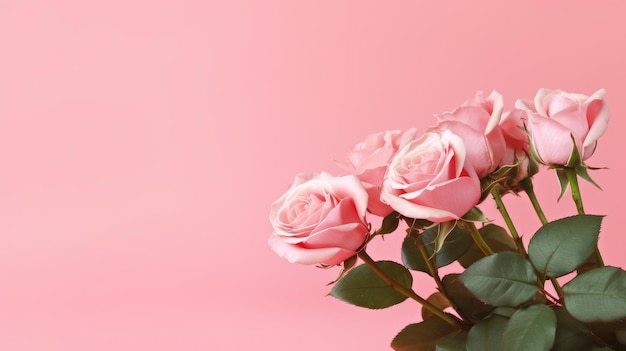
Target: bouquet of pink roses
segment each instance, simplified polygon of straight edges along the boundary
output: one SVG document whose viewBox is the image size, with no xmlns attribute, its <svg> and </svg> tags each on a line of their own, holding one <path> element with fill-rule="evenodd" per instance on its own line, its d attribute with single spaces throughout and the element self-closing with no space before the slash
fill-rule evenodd
<svg viewBox="0 0 626 351">
<path fill-rule="evenodd" d="M 503 112 L 503 97 L 494 91 L 487 97 L 479 94 L 451 112 L 437 115 L 437 124 L 419 136 L 415 129 L 374 134 L 353 148 L 348 161 L 340 165 L 352 175 L 334 177 L 326 173 L 298 175 L 290 189 L 271 206 L 270 220 L 274 230 L 269 240 L 270 247 L 279 255 L 294 263 L 343 267 L 329 294 L 353 305 L 374 309 L 386 308 L 411 298 L 422 306 L 422 322 L 409 325 L 397 334 L 390 345 L 396 350 L 626 350 L 626 271 L 605 265 L 597 245 L 603 215 L 585 214 L 578 182 L 580 178 L 593 183 L 586 160 L 594 153 L 598 140 L 607 128 L 609 116 L 602 89 L 590 96 L 540 88 L 533 101 L 518 100 L 513 111 Z M 539 171 L 540 164 L 557 173 L 562 197 L 569 186 L 578 214 L 548 222 L 533 191 L 532 177 Z M 507 194 L 524 192 L 529 202 L 542 224 L 525 247 L 502 199 Z M 377 236 L 407 229 L 401 250 L 401 262 L 375 260 L 368 255 L 367 248 Z M 410 270 L 424 272 L 434 279 L 438 290 L 426 297 L 413 290 Z M 491 223 L 478 207 L 488 197 L 493 198 L 507 228 Z M 463 271 L 442 276 L 438 269 L 457 261 Z M 382 217 L 381 226 L 373 231 L 370 216 Z"/>
</svg>

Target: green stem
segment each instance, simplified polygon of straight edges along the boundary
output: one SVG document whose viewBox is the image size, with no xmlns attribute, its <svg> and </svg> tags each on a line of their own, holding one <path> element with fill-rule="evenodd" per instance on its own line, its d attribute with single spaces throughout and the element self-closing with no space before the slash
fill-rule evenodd
<svg viewBox="0 0 626 351">
<path fill-rule="evenodd" d="M 461 320 L 454 316 L 444 312 L 433 304 L 418 295 L 411 289 L 401 285 L 383 271 L 367 253 L 363 249 L 357 254 L 375 273 L 395 290 L 404 295 L 416 301 L 429 311 L 451 325 L 457 327 L 461 327 L 463 324 Z"/>
<path fill-rule="evenodd" d="M 442 282 L 439 276 L 438 269 L 436 262 L 436 257 L 434 261 L 429 254 L 423 241 L 420 236 L 414 240 L 416 240 L 418 248 L 426 264 L 430 274 L 435 281 L 439 291 L 445 295 L 446 293 Z M 452 299 L 448 299 L 448 300 L 452 306 L 462 318 L 467 319 L 459 307 Z M 433 258 L 437 256 L 432 255 Z"/>
<path fill-rule="evenodd" d="M 546 224 L 548 222 L 535 194 L 534 189 L 531 178 L 528 178 L 521 182 L 522 187 L 528 196 L 536 213 L 540 220 L 542 224 Z"/>
<path fill-rule="evenodd" d="M 480 249 L 486 256 L 492 255 L 495 253 L 484 240 L 482 236 L 478 230 L 474 222 L 458 222 L 461 224 L 469 231 L 474 241 Z"/>
<path fill-rule="evenodd" d="M 442 293 L 444 292 L 443 285 L 440 278 L 438 274 L 438 270 L 436 265 L 433 261 L 428 253 L 425 245 L 421 237 L 418 237 L 415 239 L 419 250 L 426 264 L 430 274 L 434 279 L 436 283 L 438 288 Z"/>
<path fill-rule="evenodd" d="M 501 214 L 513 238 L 516 245 L 518 251 L 521 255 L 526 256 L 527 254 L 522 241 L 518 233 L 508 212 L 497 189 L 494 187 L 491 191 L 492 196 L 496 202 L 497 208 Z"/>
<path fill-rule="evenodd" d="M 542 209 L 535 194 L 531 178 L 528 178 L 521 183 L 522 187 L 528 196 L 536 213 L 540 220 L 543 226 L 548 222 Z M 558 295 L 560 300 L 562 300 L 564 295 L 563 296 L 563 291 L 558 281 L 554 278 L 550 278 L 550 280 L 555 289 L 555 290 Z"/>
<path fill-rule="evenodd" d="M 577 208 L 578 214 L 585 214 L 579 186 L 577 178 L 577 174 L 575 168 L 567 167 L 565 170 L 571 190 L 572 196 Z"/>
<path fill-rule="evenodd" d="M 585 214 L 577 176 L 576 169 L 570 167 L 566 167 L 565 170 L 567 176 L 571 191 L 573 200 L 575 202 L 578 214 L 581 215 Z M 597 262 L 602 268 L 605 264 L 600 252 L 598 246 L 596 245 L 594 254 Z"/>
</svg>

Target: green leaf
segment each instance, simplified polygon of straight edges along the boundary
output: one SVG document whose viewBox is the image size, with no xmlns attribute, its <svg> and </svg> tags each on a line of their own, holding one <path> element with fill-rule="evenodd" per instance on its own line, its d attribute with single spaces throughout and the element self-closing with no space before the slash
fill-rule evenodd
<svg viewBox="0 0 626 351">
<path fill-rule="evenodd" d="M 530 152 L 532 156 L 537 162 L 545 165 L 545 164 L 538 154 L 530 137 L 530 133 L 528 133 L 528 131 L 525 126 L 524 128 L 528 136 L 528 143 L 530 150 Z"/>
<path fill-rule="evenodd" d="M 422 240 L 420 236 L 416 237 L 411 235 L 406 237 L 403 241 L 401 251 L 401 258 L 404 265 L 409 269 L 424 272 L 430 275 L 430 270 L 429 272 L 428 266 L 421 253 L 418 246 L 417 240 Z"/>
<path fill-rule="evenodd" d="M 554 310 L 557 320 L 556 334 L 552 351 L 570 351 L 587 350 L 591 348 L 594 342 L 589 330 L 587 327 L 573 318 L 561 307 L 555 307 Z"/>
<path fill-rule="evenodd" d="M 442 248 L 448 236 L 456 226 L 457 221 L 450 221 L 446 222 L 443 222 L 438 225 L 438 230 L 437 235 L 434 241 L 435 245 L 434 246 L 434 253 L 438 253 Z"/>
<path fill-rule="evenodd" d="M 513 164 L 509 165 L 500 166 L 498 169 L 490 174 L 489 177 L 495 180 L 496 180 L 510 176 L 510 174 L 514 172 L 516 167 L 520 165 L 519 161 L 515 160 Z"/>
<path fill-rule="evenodd" d="M 584 263 L 578 266 L 577 270 L 576 270 L 578 275 L 579 275 L 592 270 L 603 266 L 598 262 L 596 254 L 594 252 L 586 259 Z"/>
<path fill-rule="evenodd" d="M 351 270 L 340 280 L 335 284 L 330 293 L 334 297 L 351 304 L 372 309 L 379 309 L 389 307 L 404 301 L 407 297 L 394 289 L 374 272 L 369 266 L 363 264 Z M 403 266 L 397 263 L 390 261 L 377 261 L 377 266 L 393 279 L 406 288 L 411 288 L 413 279 L 409 271 Z"/>
<path fill-rule="evenodd" d="M 478 207 L 474 207 L 471 209 L 462 217 L 463 220 L 473 222 L 481 222 L 485 223 L 490 221 Z"/>
<path fill-rule="evenodd" d="M 501 343 L 504 330 L 509 321 L 508 318 L 498 315 L 492 315 L 487 318 L 480 321 L 471 328 L 468 334 L 466 347 L 468 351 L 498 351 L 502 350 Z"/>
<path fill-rule="evenodd" d="M 381 226 L 375 233 L 375 235 L 384 234 L 388 234 L 393 232 L 398 228 L 400 220 L 400 216 L 399 213 L 394 211 L 390 214 L 384 217 Z"/>
<path fill-rule="evenodd" d="M 557 319 L 553 311 L 547 306 L 540 304 L 535 304 L 519 310 L 512 315 L 503 333 L 502 340 L 502 345 L 508 351 L 523 351 L 527 350 L 540 351 L 549 351 L 554 342 L 555 336 Z"/>
<path fill-rule="evenodd" d="M 327 285 L 331 285 L 335 283 L 341 279 L 350 269 L 354 267 L 357 261 L 357 255 L 354 255 L 347 259 L 343 262 L 343 267 L 338 277 L 333 281 L 327 284 Z"/>
<path fill-rule="evenodd" d="M 528 249 L 529 258 L 537 270 L 552 278 L 559 277 L 573 271 L 580 265 L 593 253 L 596 246 L 603 216 L 587 215 L 577 215 L 560 219 L 546 224 L 537 231 L 530 241 Z"/>
<path fill-rule="evenodd" d="M 480 203 L 486 199 L 489 195 L 492 189 L 498 186 L 498 181 L 493 179 L 492 178 L 488 176 L 489 177 L 485 177 L 480 180 L 481 191 L 481 195 L 479 200 L 478 203 Z"/>
<path fill-rule="evenodd" d="M 566 166 L 569 167 L 575 167 L 579 165 L 582 165 L 583 163 L 580 153 L 576 144 L 576 142 L 575 138 L 573 134 L 570 134 L 573 146 L 572 151 L 567 164 Z"/>
<path fill-rule="evenodd" d="M 479 229 L 479 231 L 483 238 L 490 248 L 496 252 L 505 251 L 509 251 L 516 252 L 516 245 L 505 229 L 499 226 L 493 224 L 489 224 Z M 472 264 L 485 256 L 481 249 L 471 240 L 471 245 L 467 251 L 462 256 L 458 258 L 459 263 L 465 268 L 469 267 Z"/>
<path fill-rule="evenodd" d="M 534 268 L 528 260 L 517 253 L 509 252 L 500 252 L 481 259 L 473 264 L 461 275 L 460 279 L 473 294 L 481 300 L 491 305 L 504 307 L 509 306 L 517 306 L 533 298 L 538 289 L 536 285 L 537 281 L 537 277 L 534 272 Z"/>
<path fill-rule="evenodd" d="M 499 315 L 504 317 L 509 318 L 517 311 L 517 309 L 508 307 L 497 307 L 499 308 L 495 308 L 491 313 L 493 315 Z"/>
<path fill-rule="evenodd" d="M 458 227 L 454 227 L 447 235 L 444 243 L 440 249 L 435 255 L 435 262 L 438 267 L 443 267 L 453 262 L 465 253 L 471 245 L 473 241 L 469 232 Z M 439 239 L 434 237 L 433 234 L 440 235 L 440 232 L 425 231 L 422 236 L 422 240 L 426 244 L 426 248 L 429 254 L 433 255 L 435 251 L 435 241 Z"/>
<path fill-rule="evenodd" d="M 429 255 L 434 255 L 434 260 L 437 267 L 443 267 L 453 262 L 459 257 L 464 254 L 473 242 L 469 232 L 455 226 L 446 238 L 442 248 L 438 253 L 434 254 L 435 241 L 438 235 L 438 227 L 432 227 L 420 234 L 414 234 L 406 237 L 403 242 L 402 247 L 402 260 L 406 267 L 410 269 L 430 273 L 422 255 L 419 250 L 417 240 L 422 240 L 426 246 L 426 250 Z"/>
<path fill-rule="evenodd" d="M 475 297 L 465 286 L 459 279 L 460 274 L 454 273 L 443 277 L 442 283 L 445 294 L 460 310 L 465 318 L 469 319 L 471 321 L 476 322 L 482 319 L 490 313 L 494 308 L 493 306 L 486 304 Z"/>
<path fill-rule="evenodd" d="M 594 322 L 606 322 L 615 321 L 626 317 L 626 272 L 619 268 L 607 266 L 589 271 L 576 277 L 563 286 L 564 298 L 564 306 L 571 315 L 578 320 L 585 323 Z"/>
<path fill-rule="evenodd" d="M 619 343 L 623 345 L 626 345 L 626 329 L 618 329 L 615 334 L 616 334 L 616 337 Z"/>
<path fill-rule="evenodd" d="M 569 183 L 569 179 L 568 179 L 566 170 L 562 168 L 557 168 L 556 171 L 557 177 L 559 181 L 560 187 L 560 193 L 558 198 L 557 201 L 559 201 L 567 190 Z"/>
<path fill-rule="evenodd" d="M 449 336 L 443 339 L 438 343 L 436 347 L 436 351 L 466 351 L 467 332 L 463 332 L 456 335 Z"/>
<path fill-rule="evenodd" d="M 392 341 L 391 346 L 395 351 L 435 351 L 437 343 L 447 336 L 457 332 L 456 328 L 441 319 L 437 317 L 432 317 L 420 323 L 411 324 L 404 328 Z"/>
<path fill-rule="evenodd" d="M 445 295 L 440 292 L 436 292 L 428 296 L 427 301 L 431 303 L 441 310 L 444 310 L 445 308 L 452 307 L 451 303 Z M 434 314 L 426 308 L 422 308 L 422 319 L 425 320 L 433 316 Z"/>
<path fill-rule="evenodd" d="M 580 177 L 593 185 L 599 189 L 602 190 L 602 189 L 590 176 L 588 172 L 588 167 L 584 165 L 583 165 L 576 167 L 576 172 Z"/>
</svg>

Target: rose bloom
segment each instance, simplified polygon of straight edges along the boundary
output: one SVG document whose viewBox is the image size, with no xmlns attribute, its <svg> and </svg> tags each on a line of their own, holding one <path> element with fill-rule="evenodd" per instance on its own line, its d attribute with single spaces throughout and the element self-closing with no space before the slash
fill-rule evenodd
<svg viewBox="0 0 626 351">
<path fill-rule="evenodd" d="M 317 175 L 299 174 L 290 189 L 271 205 L 270 220 L 274 230 L 269 239 L 269 245 L 278 255 L 293 263 L 310 264 L 337 265 L 356 254 L 356 250 L 364 243 L 368 235 L 368 226 L 365 218 L 368 198 L 367 193 L 356 176 L 333 177 L 325 173 Z"/>
<path fill-rule="evenodd" d="M 368 210 L 373 214 L 384 217 L 394 211 L 393 209 L 380 201 L 380 188 L 389 163 L 397 151 L 417 136 L 417 129 L 413 128 L 403 132 L 399 130 L 387 131 L 368 135 L 364 142 L 356 144 L 348 155 L 348 162 L 337 162 L 338 165 L 356 176 L 360 179 L 368 194 Z"/>
<path fill-rule="evenodd" d="M 525 179 L 537 173 L 536 164 L 530 157 L 530 147 L 528 141 L 528 135 L 524 128 L 526 112 L 522 110 L 517 109 L 503 114 L 500 124 L 506 144 L 505 152 L 499 166 L 508 166 L 518 164 L 514 172 L 514 176 L 511 180 L 512 184 L 516 184 Z"/>
<path fill-rule="evenodd" d="M 442 222 L 460 218 L 479 202 L 481 192 L 480 181 L 471 165 L 467 163 L 466 149 L 462 139 L 447 129 L 441 133 L 429 132 L 408 144 L 396 154 L 389 166 L 383 185 L 381 193 L 381 199 L 399 213 L 410 218 L 425 219 L 435 222 Z"/>
<path fill-rule="evenodd" d="M 527 126 L 533 148 L 539 158 L 539 162 L 549 165 L 569 165 L 571 156 L 575 145 L 583 161 L 587 159 L 594 153 L 598 140 L 604 133 L 608 127 L 609 113 L 608 108 L 603 99 L 605 93 L 604 89 L 599 90 L 590 96 L 569 93 L 559 90 L 540 89 L 537 93 L 533 102 L 522 100 L 516 101 L 516 108 L 525 110 L 528 116 L 528 122 Z"/>
<path fill-rule="evenodd" d="M 438 125 L 431 130 L 436 131 L 449 130 L 461 138 L 466 146 L 467 162 L 472 164 L 479 178 L 485 177 L 499 166 L 504 154 L 505 142 L 499 124 L 503 107 L 503 96 L 494 90 L 486 99 L 481 92 L 477 93 L 476 97 L 467 101 L 461 106 L 451 112 L 438 115 Z"/>
</svg>

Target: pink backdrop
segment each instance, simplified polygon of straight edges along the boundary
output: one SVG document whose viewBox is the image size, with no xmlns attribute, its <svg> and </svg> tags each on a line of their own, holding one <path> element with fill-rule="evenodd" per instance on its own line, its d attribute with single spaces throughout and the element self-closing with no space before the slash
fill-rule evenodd
<svg viewBox="0 0 626 351">
<path fill-rule="evenodd" d="M 387 350 L 391 338 L 406 324 L 418 321 L 419 309 L 409 301 L 381 312 L 360 309 L 325 296 L 338 271 L 289 264 L 267 248 L 269 205 L 285 190 L 297 172 L 326 170 L 339 173 L 330 159 L 339 159 L 367 134 L 386 129 L 425 128 L 433 123 L 432 114 L 450 110 L 479 90 L 503 92 L 509 109 L 517 97 L 532 98 L 540 86 L 590 94 L 604 86 L 613 120 L 591 163 L 611 168 L 593 173 L 605 192 L 583 185 L 583 194 L 589 213 L 606 214 L 600 246 L 609 265 L 623 265 L 623 189 L 626 102 L 623 1 L 532 1 L 513 6 L 501 1 L 416 2 L 330 1 L 90 1 L 0 0 L 0 349 L 15 351 L 38 350 Z M 570 201 L 556 202 L 557 188 L 554 176 L 545 172 L 537 178 L 539 196 L 552 219 L 575 211 Z M 400 234 L 374 245 L 373 257 L 399 259 Z M 530 234 L 539 224 L 535 217 L 515 210 L 525 199 L 507 198 L 523 231 Z M 424 294 L 431 292 L 428 280 L 416 273 L 415 289 Z"/>
</svg>

